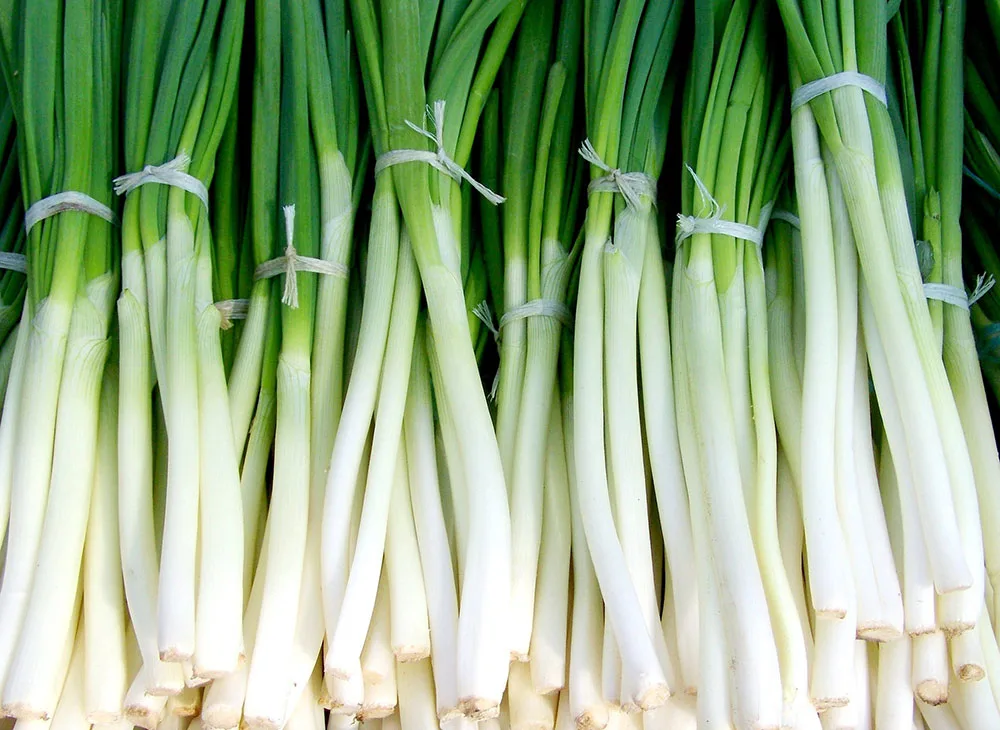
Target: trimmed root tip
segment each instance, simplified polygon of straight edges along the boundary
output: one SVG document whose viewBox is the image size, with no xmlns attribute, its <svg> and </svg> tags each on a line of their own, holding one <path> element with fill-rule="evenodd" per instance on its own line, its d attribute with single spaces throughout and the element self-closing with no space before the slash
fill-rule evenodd
<svg viewBox="0 0 1000 730">
<path fill-rule="evenodd" d="M 964 682 L 977 682 L 985 678 L 986 674 L 984 668 L 977 664 L 963 664 L 958 667 L 956 674 L 959 679 Z"/>
<path fill-rule="evenodd" d="M 812 698 L 812 703 L 816 710 L 821 713 L 827 710 L 847 706 L 849 702 L 848 697 L 827 697 L 825 698 Z"/>
<path fill-rule="evenodd" d="M 238 708 L 218 705 L 203 706 L 201 715 L 203 727 L 207 730 L 227 730 L 238 727 L 242 716 L 242 708 Z"/>
<path fill-rule="evenodd" d="M 353 673 L 351 669 L 344 668 L 343 666 L 335 666 L 328 663 L 324 663 L 324 674 L 329 682 L 331 677 L 338 680 L 347 681 L 351 680 L 353 677 Z"/>
<path fill-rule="evenodd" d="M 377 719 L 388 717 L 394 713 L 397 708 L 393 705 L 363 705 L 357 715 L 357 721 L 363 721 Z"/>
<path fill-rule="evenodd" d="M 941 629 L 947 638 L 952 638 L 967 631 L 973 630 L 975 627 L 975 623 L 968 621 L 961 621 L 957 622 L 944 623 L 941 627 Z"/>
<path fill-rule="evenodd" d="M 577 730 L 603 730 L 608 726 L 609 720 L 609 714 L 606 708 L 593 707 L 583 711 L 576 719 L 576 726 Z"/>
<path fill-rule="evenodd" d="M 430 647 L 418 645 L 402 645 L 393 649 L 394 656 L 398 662 L 416 662 L 430 657 Z"/>
<path fill-rule="evenodd" d="M 124 712 L 126 720 L 133 725 L 148 730 L 155 730 L 162 718 L 162 714 L 158 712 L 153 712 L 148 708 L 136 706 L 134 707 L 126 707 Z"/>
<path fill-rule="evenodd" d="M 459 708 L 464 715 L 470 719 L 478 721 L 494 718 L 499 716 L 499 704 L 496 700 L 480 697 L 466 697 L 459 700 Z"/>
<path fill-rule="evenodd" d="M 815 612 L 817 618 L 832 620 L 840 620 L 845 618 L 847 614 L 846 608 L 814 608 Z"/>
<path fill-rule="evenodd" d="M 643 687 L 636 693 L 634 700 L 641 710 L 646 711 L 655 709 L 665 704 L 670 696 L 670 691 L 668 686 L 664 683 L 660 682 Z"/>
<path fill-rule="evenodd" d="M 184 650 L 178 647 L 170 647 L 166 648 L 161 648 L 159 652 L 160 660 L 166 663 L 190 663 L 193 659 L 193 651 Z"/>
<path fill-rule="evenodd" d="M 463 716 L 462 711 L 457 707 L 452 707 L 438 708 L 437 714 L 439 721 L 443 723 Z"/>
<path fill-rule="evenodd" d="M 26 702 L 16 702 L 12 703 L 3 703 L 0 707 L 0 712 L 4 716 L 26 721 L 49 721 L 52 717 L 52 713 L 43 709 L 33 706 Z"/>
<path fill-rule="evenodd" d="M 947 685 L 936 680 L 923 680 L 916 685 L 915 692 L 918 698 L 930 705 L 935 706 L 947 703 L 949 694 Z"/>
<path fill-rule="evenodd" d="M 892 641 L 899 638 L 902 634 L 901 628 L 885 623 L 873 623 L 864 625 L 858 624 L 856 635 L 858 639 L 862 640 L 878 642 L 885 642 Z"/>
</svg>

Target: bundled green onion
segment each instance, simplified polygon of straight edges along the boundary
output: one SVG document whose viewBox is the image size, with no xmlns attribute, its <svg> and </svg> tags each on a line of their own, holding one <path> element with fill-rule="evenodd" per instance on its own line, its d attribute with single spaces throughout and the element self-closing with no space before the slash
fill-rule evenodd
<svg viewBox="0 0 1000 730">
<path fill-rule="evenodd" d="M 240 444 L 235 444 L 220 336 L 221 313 L 213 304 L 213 246 L 207 185 L 213 177 L 216 153 L 228 120 L 238 78 L 244 15 L 243 3 L 175 3 L 165 2 L 137 3 L 132 16 L 125 109 L 125 175 L 116 180 L 116 191 L 127 195 L 123 221 L 123 293 L 119 301 L 119 324 L 122 338 L 119 431 L 119 469 L 123 559 L 126 563 L 126 593 L 144 665 L 141 681 L 153 695 L 177 692 L 184 676 L 179 662 L 191 662 L 190 672 L 205 681 L 234 671 L 242 649 L 244 549 L 239 466 Z M 165 511 L 157 581 L 157 547 L 152 539 L 150 497 L 153 490 L 151 392 L 154 383 L 166 426 Z M 133 698 L 141 697 L 142 686 L 133 684 Z"/>
<path fill-rule="evenodd" d="M 764 3 L 736 2 L 727 14 L 713 16 L 712 3 L 701 3 L 696 11 L 704 26 L 696 40 L 696 56 L 685 97 L 685 174 L 673 284 L 673 347 L 679 435 L 691 506 L 692 529 L 699 570 L 700 644 L 698 715 L 705 721 L 740 727 L 772 727 L 809 721 L 804 689 L 804 647 L 780 561 L 775 504 L 778 457 L 769 380 L 767 321 L 761 246 L 788 152 L 783 119 L 783 87 L 774 72 L 778 60 L 768 52 L 768 9 Z"/>
<path fill-rule="evenodd" d="M 102 398 L 105 365 L 112 347 L 109 332 L 118 282 L 119 253 L 108 182 L 117 161 L 118 70 L 122 8 L 117 2 L 53 2 L 5 3 L 3 28 L 4 72 L 18 130 L 17 156 L 25 205 L 27 289 L 0 431 L 4 432 L 0 475 L 10 496 L 10 517 L 0 601 L 0 673 L 3 713 L 26 721 L 52 718 L 70 667 L 70 655 L 88 675 L 78 674 L 77 689 L 85 695 L 82 713 L 96 721 L 119 711 L 126 670 L 124 664 L 125 627 L 114 605 L 100 611 L 103 600 L 114 601 L 122 572 L 116 561 L 114 504 L 105 498 L 115 485 L 103 471 L 95 481 L 96 465 L 106 469 L 106 438 L 113 435 L 113 391 Z M 101 697 L 94 672 L 102 672 L 111 692 Z M 88 569 L 107 568 L 107 583 Z M 118 688 L 117 706 L 104 703 Z M 80 627 L 81 602 L 89 616 Z M 91 555 L 101 541 L 107 549 Z M 98 507 L 89 510 L 95 490 Z M 89 559 L 83 573 L 85 544 Z"/>
<path fill-rule="evenodd" d="M 603 648 L 598 646 L 600 626 L 588 631 L 574 619 L 572 653 L 594 657 L 589 666 L 576 670 L 598 676 L 576 677 L 571 665 L 570 684 L 591 695 L 571 700 L 576 717 L 601 718 L 603 701 L 630 711 L 655 709 L 664 703 L 677 680 L 661 621 L 656 573 L 652 559 L 640 409 L 637 356 L 648 344 L 637 344 L 637 317 L 642 337 L 662 348 L 667 335 L 665 284 L 656 292 L 640 304 L 640 288 L 662 275 L 655 216 L 656 178 L 662 165 L 671 86 L 664 92 L 664 78 L 676 35 L 680 6 L 672 3 L 601 3 L 587 8 L 584 54 L 587 139 L 580 152 L 592 166 L 577 297 L 573 363 L 573 455 L 578 508 L 605 607 Z M 672 482 L 671 465 L 658 459 L 654 481 L 658 500 L 663 506 L 683 504 L 682 485 Z M 655 418 L 650 436 L 658 457 L 673 449 L 669 424 Z M 645 262 L 655 259 L 650 280 L 644 280 Z M 653 389 L 650 396 L 669 399 L 669 392 Z M 643 374 L 652 361 L 643 353 Z M 670 516 L 686 526 L 684 513 Z M 683 581 L 685 569 L 678 563 L 676 573 Z"/>
</svg>

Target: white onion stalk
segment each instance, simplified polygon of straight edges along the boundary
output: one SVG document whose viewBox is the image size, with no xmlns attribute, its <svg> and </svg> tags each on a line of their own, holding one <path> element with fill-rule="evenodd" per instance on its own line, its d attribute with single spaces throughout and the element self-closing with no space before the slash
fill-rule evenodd
<svg viewBox="0 0 1000 730">
<path fill-rule="evenodd" d="M 153 695 L 146 690 L 150 685 L 148 668 L 143 664 L 139 648 L 134 633 L 129 629 L 127 636 L 129 668 L 132 679 L 123 702 L 124 718 L 130 725 L 142 727 L 148 730 L 155 730 L 164 715 L 168 697 L 164 695 Z"/>
<path fill-rule="evenodd" d="M 228 393 L 220 340 L 221 314 L 212 301 L 210 243 L 207 225 L 200 225 L 196 302 L 197 356 L 200 443 L 199 534 L 199 561 L 194 664 L 193 671 L 196 677 L 207 679 L 222 677 L 234 671 L 243 652 L 244 564 L 244 538 L 239 460 L 233 436 Z"/>
<path fill-rule="evenodd" d="M 290 714 L 285 727 L 289 730 L 323 730 L 325 726 L 325 720 L 322 706 L 317 702 L 321 683 L 320 673 L 318 665 L 306 683 L 294 709 Z"/>
<path fill-rule="evenodd" d="M 714 575 L 705 511 L 704 460 L 698 444 L 690 388 L 689 364 L 685 355 L 675 360 L 673 371 L 679 441 L 689 499 L 693 544 L 698 578 L 699 638 L 697 716 L 699 724 L 727 729 L 732 727 L 732 712 L 729 670 L 725 664 L 728 653 L 719 603 L 717 582 Z M 672 284 L 672 300 L 674 304 L 674 325 L 671 329 L 672 349 L 678 353 L 685 352 L 688 345 L 687 329 L 684 325 L 687 301 L 684 290 L 687 285 L 682 257 L 677 257 Z"/>
<path fill-rule="evenodd" d="M 855 609 L 851 605 L 845 618 L 832 618 L 815 615 L 813 623 L 814 627 L 814 648 L 810 682 L 810 697 L 813 704 L 819 712 L 848 705 L 852 700 L 854 685 L 854 678 L 852 669 L 854 660 L 854 644 L 857 630 Z"/>
<path fill-rule="evenodd" d="M 382 174 L 377 180 L 373 198 L 369 242 L 370 254 L 362 312 L 361 332 L 325 482 L 325 496 L 322 509 L 321 572 L 322 598 L 325 624 L 331 636 L 336 624 L 347 580 L 350 550 L 348 539 L 350 522 L 364 450 L 376 401 L 389 329 L 400 244 L 399 214 L 391 178 Z"/>
<path fill-rule="evenodd" d="M 200 425 L 195 301 L 197 272 L 194 227 L 186 211 L 184 191 L 173 187 L 168 194 L 167 247 L 166 339 L 165 382 L 161 386 L 168 437 L 166 498 L 159 578 L 158 603 L 158 645 L 161 658 L 171 662 L 189 661 L 195 656 L 196 580 L 200 479 Z M 155 313 L 150 307 L 151 323 Z"/>
<path fill-rule="evenodd" d="M 882 502 L 871 432 L 871 414 L 867 356 L 859 327 L 856 353 L 854 407 L 854 448 L 857 485 L 863 519 L 885 623 L 895 630 L 905 630 L 905 613 L 899 576 L 891 545 L 886 516 Z"/>
<path fill-rule="evenodd" d="M 949 700 L 950 692 L 950 665 L 947 648 L 947 639 L 942 631 L 933 631 L 912 638 L 912 654 L 911 685 L 918 700 L 934 705 L 943 704 Z"/>
<path fill-rule="evenodd" d="M 444 457 L 438 460 L 447 467 L 441 471 L 442 492 L 451 497 L 450 526 L 452 552 L 455 557 L 455 572 L 459 597 L 463 588 L 467 560 L 471 517 L 469 504 L 470 500 L 466 481 L 464 460 L 458 439 L 456 423 L 449 405 L 440 398 L 435 398 L 437 420 L 437 440 Z M 443 375 L 438 354 L 435 348 L 432 334 L 429 326 L 425 329 L 426 339 L 426 349 L 434 394 L 443 393 Z"/>
<path fill-rule="evenodd" d="M 604 281 L 604 357 L 606 377 L 605 390 L 608 442 L 609 476 L 616 527 L 632 581 L 639 598 L 647 632 L 651 639 L 659 663 L 668 678 L 673 674 L 662 631 L 652 566 L 646 484 L 642 445 L 643 441 L 638 386 L 638 351 L 637 330 L 639 289 L 643 264 L 646 255 L 648 224 L 652 201 L 643 197 L 638 208 L 626 207 L 615 219 L 613 243 L 605 247 L 602 258 Z"/>
<path fill-rule="evenodd" d="M 349 277 L 320 275 L 317 280 L 312 349 L 311 412 L 311 483 L 324 485 L 341 414 L 344 385 L 344 349 Z M 321 240 L 319 256 L 322 260 L 335 262 L 350 271 L 353 242 L 354 215 L 351 174 L 339 149 L 318 149 L 317 160 L 319 171 L 319 199 L 321 215 Z"/>
<path fill-rule="evenodd" d="M 80 577 L 95 472 L 99 405 L 104 368 L 110 344 L 106 339 L 118 283 L 117 276 L 110 271 L 90 281 L 77 299 L 65 349 L 65 361 L 57 411 L 51 480 L 34 575 L 16 651 L 9 666 L 3 690 L 3 707 L 16 717 L 51 717 L 57 699 L 56 686 L 61 642 L 75 635 L 81 588 Z"/>
<path fill-rule="evenodd" d="M 401 433 L 397 456 L 397 464 L 393 482 L 385 541 L 385 564 L 383 570 L 387 573 L 391 622 L 391 645 L 397 661 L 415 661 L 431 656 L 430 634 L 426 594 L 420 559 L 419 547 L 414 520 L 407 463 L 408 457 Z"/>
<path fill-rule="evenodd" d="M 744 246 L 744 275 L 747 316 L 749 377 L 756 445 L 755 481 L 751 487 L 750 514 L 754 543 L 775 638 L 782 683 L 782 724 L 796 723 L 801 714 L 808 712 L 808 668 L 804 638 L 791 587 L 782 562 L 777 520 L 778 448 L 772 403 L 767 351 L 767 310 L 763 263 L 760 251 L 753 246 Z"/>
<path fill-rule="evenodd" d="M 59 730 L 76 730 L 87 727 L 89 723 L 86 718 L 85 699 L 85 679 L 86 665 L 84 644 L 82 634 L 78 637 L 71 637 L 69 643 L 72 648 L 72 655 L 61 691 L 57 692 L 58 702 L 51 716 L 48 728 Z"/>
<path fill-rule="evenodd" d="M 268 386 L 263 384 L 258 393 L 256 408 L 250 428 L 240 474 L 240 491 L 242 502 L 244 556 L 243 561 L 243 601 L 245 606 L 257 581 L 259 553 L 267 538 L 261 537 L 267 517 L 266 502 L 267 471 L 274 439 L 276 418 L 276 396 L 273 368 Z M 243 664 L 248 665 L 252 650 L 245 646 Z M 244 629 L 244 643 L 254 634 Z M 269 363 L 272 369 L 276 364 L 273 360 Z M 270 336 L 277 338 L 277 332 L 272 332 Z M 268 343 L 276 349 L 277 343 Z"/>
<path fill-rule="evenodd" d="M 601 644 L 603 632 L 602 599 L 582 525 L 574 457 L 574 419 L 571 347 L 563 356 L 564 361 L 571 364 L 563 369 L 569 376 L 562 379 L 562 414 L 566 456 L 570 490 L 571 530 L 571 551 L 573 566 L 570 639 L 567 688 L 571 716 L 580 730 L 603 730 L 609 723 L 608 709 L 601 695 Z"/>
<path fill-rule="evenodd" d="M 228 380 L 231 427 L 238 456 L 242 457 L 255 412 L 259 408 L 258 402 L 265 352 L 266 331 L 271 320 L 271 290 L 273 282 L 265 279 L 255 282 L 250 294 L 248 309 Z"/>
<path fill-rule="evenodd" d="M 900 516 L 890 521 L 895 531 L 899 527 L 897 542 L 902 554 L 902 590 L 904 609 L 904 629 L 912 636 L 934 631 L 937 625 L 935 614 L 935 595 L 927 544 L 919 519 L 912 464 L 906 446 L 896 392 L 889 377 L 886 353 L 874 322 L 874 315 L 867 287 L 862 285 L 861 310 L 866 349 L 880 407 L 885 434 L 880 479 L 883 491 L 886 515 Z"/>
<path fill-rule="evenodd" d="M 537 692 L 532 682 L 530 666 L 527 662 L 512 662 L 507 690 L 507 698 L 509 706 L 511 728 L 519 730 L 550 730 L 555 726 L 556 703 L 557 697 L 552 694 L 544 695 Z"/>
<path fill-rule="evenodd" d="M 122 259 L 123 283 L 138 282 L 143 285 L 124 289 L 118 300 L 120 362 L 119 367 L 118 464 L 118 527 L 125 591 L 130 616 L 149 680 L 149 691 L 155 694 L 167 694 L 179 691 L 184 682 L 179 664 L 162 662 L 157 643 L 158 565 L 153 498 L 153 438 L 150 371 L 151 363 L 147 311 L 144 303 L 133 291 L 144 291 L 141 254 L 133 253 Z"/>
<path fill-rule="evenodd" d="M 424 320 L 420 319 L 416 330 L 404 422 L 404 432 L 410 494 L 426 596 L 438 717 L 443 720 L 457 711 L 456 645 L 458 604 L 455 572 L 438 482 L 439 467 L 436 459 L 432 402 Z"/>
<path fill-rule="evenodd" d="M 214 730 L 227 730 L 238 726 L 243 715 L 243 707 L 245 702 L 250 660 L 252 656 L 255 643 L 264 586 L 266 582 L 266 561 L 261 560 L 255 574 L 244 617 L 245 649 L 247 658 L 241 662 L 235 671 L 225 677 L 213 681 L 204 694 L 201 716 L 205 727 Z M 267 532 L 265 527 L 263 543 L 267 544 Z"/>
<path fill-rule="evenodd" d="M 820 617 L 843 618 L 855 594 L 851 587 L 850 560 L 837 509 L 835 453 L 837 419 L 833 417 L 838 401 L 838 299 L 833 226 L 827 180 L 815 120 L 809 107 L 805 104 L 792 114 L 793 151 L 796 191 L 800 214 L 805 295 L 805 359 L 802 382 L 801 499 L 809 566 L 810 594 L 813 607 Z"/>
<path fill-rule="evenodd" d="M 397 703 L 396 678 L 395 666 L 396 660 L 391 643 L 391 619 L 390 615 L 393 603 L 387 571 L 383 571 L 380 581 L 370 628 L 361 657 L 361 670 L 364 683 L 364 700 L 358 718 L 380 718 L 394 713 Z"/>
<path fill-rule="evenodd" d="M 337 678 L 331 672 L 324 675 L 324 686 L 321 695 L 321 703 L 333 712 L 344 714 L 357 714 L 362 706 L 364 697 L 364 685 L 362 673 L 358 671 L 348 680 Z M 299 628 L 296 633 L 296 661 L 301 667 L 305 665 L 307 649 L 318 651 L 321 645 L 324 629 L 321 601 L 313 606 L 313 610 L 319 609 L 317 625 L 320 630 L 315 637 L 309 636 L 309 640 L 316 638 L 317 642 L 306 645 L 303 641 L 304 635 L 303 628 L 312 627 L 314 618 L 311 611 L 306 622 L 300 614 Z M 347 529 L 348 550 L 353 550 L 359 529 L 363 501 L 358 498 L 352 506 Z M 360 492 L 363 488 L 370 462 L 373 439 L 371 429 L 365 443 L 355 491 Z M 319 571 L 319 555 L 307 550 L 307 569 Z M 307 608 L 304 603 L 300 608 Z M 310 563 L 315 565 L 310 569 Z"/>
<path fill-rule="evenodd" d="M 402 426 L 420 295 L 419 280 L 416 264 L 405 231 L 400 240 L 399 264 L 375 421 L 372 448 L 364 494 L 360 526 L 349 575 L 335 625 L 326 627 L 330 638 L 324 662 L 326 671 L 342 679 L 350 679 L 352 672 L 360 669 L 360 655 L 371 618 L 385 547 L 385 539 Z"/>
<path fill-rule="evenodd" d="M 811 666 L 814 650 L 812 629 L 807 606 L 805 578 L 802 564 L 803 560 L 804 531 L 791 469 L 785 453 L 782 449 L 779 453 L 777 480 L 777 508 L 778 538 L 784 572 L 789 583 L 804 641 L 807 666 Z"/>
<path fill-rule="evenodd" d="M 469 325 L 461 279 L 445 264 L 419 260 L 424 251 L 417 250 L 435 350 L 447 367 L 439 392 L 456 422 L 456 434 L 461 451 L 468 496 L 469 529 L 465 571 L 462 580 L 458 628 L 458 690 L 460 707 L 469 718 L 485 718 L 497 712 L 506 682 L 509 658 L 508 631 L 497 629 L 506 625 L 510 596 L 511 562 L 510 515 L 500 454 L 470 339 Z M 440 250 L 455 249 L 455 242 L 442 242 L 442 232 L 455 230 L 450 220 L 445 225 L 435 226 Z"/>
<path fill-rule="evenodd" d="M 83 612 L 86 618 L 82 628 L 85 649 L 84 700 L 87 723 L 117 723 L 121 719 L 123 698 L 127 687 L 126 614 L 118 524 L 118 455 L 117 451 L 118 407 L 118 366 L 112 361 L 106 366 L 101 394 L 93 491 L 83 557 Z"/>
<path fill-rule="evenodd" d="M 29 341 L 30 326 L 18 326 L 16 336 L 10 336 L 8 340 L 15 340 L 13 361 L 4 399 L 0 424 L 0 543 L 6 544 L 5 538 L 7 533 L 11 507 L 13 476 L 14 453 L 19 419 L 18 414 L 21 402 Z M 29 324 L 32 318 L 27 297 L 22 310 L 22 319 Z"/>
<path fill-rule="evenodd" d="M 690 514 L 678 440 L 667 302 L 667 288 L 655 217 L 650 214 L 647 218 L 647 236 L 638 303 L 639 361 L 642 377 L 642 401 L 646 440 L 657 506 L 671 582 L 675 614 L 674 618 L 679 674 L 685 691 L 693 691 L 698 685 L 698 588 Z"/>
<path fill-rule="evenodd" d="M 546 442 L 546 454 L 541 551 L 539 555 L 537 588 L 529 656 L 533 690 L 544 695 L 562 690 L 566 681 L 570 577 L 571 527 L 569 481 L 562 418 L 561 398 L 554 385 Z"/>
<path fill-rule="evenodd" d="M 604 700 L 609 704 L 609 712 L 620 714 L 624 705 L 630 704 L 630 698 L 623 689 L 623 671 L 621 654 L 618 648 L 612 627 L 606 620 L 603 629 L 603 638 L 601 656 L 601 689 Z M 609 720 L 613 724 L 615 719 Z"/>
<path fill-rule="evenodd" d="M 439 725 L 436 714 L 432 672 L 430 661 L 423 660 L 397 664 L 397 687 L 399 706 L 399 716 L 402 727 L 435 727 Z"/>
<path fill-rule="evenodd" d="M 780 724 L 781 702 L 780 672 L 759 568 L 756 562 L 741 482 L 736 436 L 732 431 L 733 415 L 727 391 L 720 386 L 727 381 L 723 370 L 722 327 L 708 237 L 696 235 L 688 245 L 692 247 L 690 260 L 683 270 L 685 309 L 681 322 L 686 350 L 690 402 L 695 430 L 701 442 L 700 456 L 704 480 L 706 546 L 711 545 L 711 559 L 714 564 L 729 654 L 740 658 L 734 703 L 741 718 L 765 727 Z M 741 606 L 739 611 L 725 609 L 731 605 Z"/>
<path fill-rule="evenodd" d="M 913 726 L 913 691 L 911 685 L 911 639 L 904 635 L 899 638 L 879 644 L 877 648 L 878 656 L 877 682 L 875 696 L 875 710 L 874 727 L 890 730 L 910 730 Z"/>
<path fill-rule="evenodd" d="M 773 261 L 766 272 L 768 297 L 768 351 L 775 421 L 780 440 L 782 453 L 788 463 L 796 493 L 801 488 L 801 432 L 802 398 L 800 369 L 797 364 L 793 334 L 795 314 L 801 307 L 795 307 L 795 278 L 793 258 L 796 247 L 794 240 L 799 238 L 799 233 L 784 222 L 776 220 L 770 224 L 769 232 L 774 240 L 770 250 L 775 252 Z"/>
<path fill-rule="evenodd" d="M 588 230 L 584 240 L 576 314 L 574 345 L 574 452 L 579 509 L 590 552 L 606 606 L 606 619 L 612 627 L 623 659 L 623 672 L 628 679 L 629 693 L 642 709 L 651 709 L 663 703 L 669 695 L 669 688 L 645 621 L 644 606 L 631 579 L 627 560 L 616 529 L 609 492 L 605 445 L 604 380 L 604 285 L 602 267 L 605 236 Z M 597 216 L 594 203 L 588 211 L 588 216 Z"/>
<path fill-rule="evenodd" d="M 25 378 L 15 437 L 11 499 L 3 582 L 0 586 L 0 686 L 4 685 L 15 653 L 28 602 L 41 539 L 52 468 L 59 390 L 73 304 L 49 297 L 41 302 L 32 317 L 25 367 Z"/>
<path fill-rule="evenodd" d="M 324 506 L 326 481 L 324 474 L 314 474 L 310 484 L 308 523 L 306 527 L 306 542 L 294 638 L 290 661 L 288 706 L 286 712 L 293 712 L 299 695 L 312 672 L 322 647 L 325 634 L 324 611 L 321 575 L 321 550 L 324 519 Z M 349 711 L 358 711 L 362 702 L 364 685 L 360 676 L 349 682 L 343 682 L 328 674 L 320 692 L 321 701 L 331 685 L 339 706 L 335 710 L 344 708 L 345 702 Z M 351 507 L 348 528 L 348 550 L 352 549 L 356 542 L 362 502 L 356 499 Z M 361 468 L 358 473 L 354 492 L 359 491 L 370 458 L 371 440 L 366 438 L 362 453 Z"/>
</svg>

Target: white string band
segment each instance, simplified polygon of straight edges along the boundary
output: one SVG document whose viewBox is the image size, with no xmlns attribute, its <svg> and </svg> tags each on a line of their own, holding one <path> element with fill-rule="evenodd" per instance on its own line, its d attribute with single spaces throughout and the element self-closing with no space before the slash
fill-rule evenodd
<svg viewBox="0 0 1000 730">
<path fill-rule="evenodd" d="M 446 151 L 444 141 L 445 101 L 439 100 L 434 102 L 433 109 L 428 105 L 426 113 L 434 128 L 433 132 L 418 126 L 409 120 L 405 120 L 405 124 L 414 131 L 428 139 L 436 145 L 436 151 L 412 149 L 393 150 L 385 152 L 376 159 L 375 172 L 377 174 L 388 167 L 409 162 L 422 162 L 431 166 L 450 177 L 459 184 L 464 180 L 491 203 L 497 205 L 504 202 L 505 198 L 476 180 L 463 168 L 450 158 Z"/>
<path fill-rule="evenodd" d="M 887 99 L 884 86 L 872 77 L 853 71 L 844 71 L 803 84 L 794 90 L 791 97 L 791 108 L 793 112 L 817 97 L 837 89 L 850 86 L 859 87 L 879 101 L 882 105 L 887 106 Z"/>
<path fill-rule="evenodd" d="M 990 275 L 980 274 L 977 278 L 976 286 L 971 294 L 966 295 L 965 289 L 941 283 L 925 283 L 923 287 L 925 298 L 936 300 L 967 310 L 984 296 L 995 284 L 994 278 Z"/>
<path fill-rule="evenodd" d="M 640 196 L 645 196 L 655 202 L 656 194 L 656 180 L 647 174 L 640 172 L 631 172 L 625 173 L 617 168 L 612 168 L 601 159 L 589 139 L 585 139 L 581 146 L 579 153 L 586 161 L 605 172 L 604 176 L 594 179 L 588 186 L 588 193 L 603 192 L 620 193 L 625 199 L 628 206 L 634 209 L 640 205 Z"/>
<path fill-rule="evenodd" d="M 518 320 L 537 316 L 554 318 L 568 328 L 573 326 L 573 316 L 568 306 L 559 301 L 544 299 L 535 299 L 526 302 L 505 312 L 500 319 L 498 329 L 502 330 L 506 325 Z"/>
<path fill-rule="evenodd" d="M 284 255 L 265 262 L 256 267 L 253 277 L 255 281 L 274 277 L 282 274 L 286 276 L 281 302 L 294 309 L 298 307 L 298 293 L 296 272 L 307 272 L 333 276 L 346 279 L 349 275 L 349 268 L 338 262 L 298 255 L 293 243 L 294 229 L 295 205 L 283 206 L 287 244 Z"/>
<path fill-rule="evenodd" d="M 117 217 L 111 209 L 85 193 L 74 191 L 65 191 L 41 199 L 32 204 L 25 213 L 24 220 L 24 228 L 26 233 L 30 233 L 31 229 L 39 222 L 63 212 L 72 211 L 77 211 L 97 216 L 112 224 L 117 224 Z"/>
<path fill-rule="evenodd" d="M 220 329 L 227 330 L 231 328 L 234 320 L 239 320 L 246 319 L 248 315 L 250 299 L 229 299 L 215 302 L 214 305 L 221 315 L 220 325 Z"/>
<path fill-rule="evenodd" d="M 785 222 L 797 229 L 801 229 L 801 223 L 799 217 L 790 211 L 780 209 L 771 211 L 770 220 L 780 220 Z"/>
<path fill-rule="evenodd" d="M 191 160 L 187 153 L 182 153 L 169 162 L 159 165 L 147 165 L 140 171 L 124 174 L 113 179 L 115 194 L 120 195 L 126 195 L 133 190 L 143 185 L 152 183 L 166 185 L 179 188 L 197 197 L 204 204 L 206 211 L 209 206 L 208 190 L 202 181 L 186 172 Z"/>
<path fill-rule="evenodd" d="M 0 252 L 0 269 L 23 273 L 27 273 L 27 264 L 26 255 L 12 252 Z"/>
<path fill-rule="evenodd" d="M 724 209 L 709 192 L 706 186 L 689 165 L 685 166 L 693 178 L 703 202 L 708 205 L 710 214 L 706 217 L 678 214 L 678 224 L 675 242 L 678 246 L 693 235 L 705 233 L 724 235 L 750 242 L 758 249 L 762 248 L 764 236 L 774 205 L 773 201 L 766 204 L 760 211 L 758 227 L 722 219 Z"/>
</svg>

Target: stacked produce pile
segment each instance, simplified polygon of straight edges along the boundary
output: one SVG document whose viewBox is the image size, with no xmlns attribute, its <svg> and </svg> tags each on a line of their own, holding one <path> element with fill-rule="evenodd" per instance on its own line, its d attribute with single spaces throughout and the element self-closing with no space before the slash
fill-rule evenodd
<svg viewBox="0 0 1000 730">
<path fill-rule="evenodd" d="M 1000 460 L 992 414 L 1000 395 L 1000 256 L 993 240 L 1000 202 L 1000 2 L 951 0 L 188 0 L 0 0 L 0 730 L 171 730 L 472 729 L 1000 730 Z"/>
</svg>

